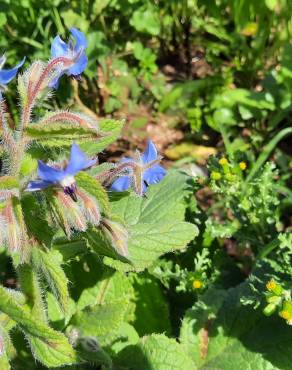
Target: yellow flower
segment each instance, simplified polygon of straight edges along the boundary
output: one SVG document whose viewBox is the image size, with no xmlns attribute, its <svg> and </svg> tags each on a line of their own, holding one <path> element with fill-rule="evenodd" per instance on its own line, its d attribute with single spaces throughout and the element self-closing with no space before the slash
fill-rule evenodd
<svg viewBox="0 0 292 370">
<path fill-rule="evenodd" d="M 196 279 L 195 279 L 192 284 L 194 289 L 201 289 L 202 287 L 202 282 L 200 280 Z"/>
<path fill-rule="evenodd" d="M 222 166 L 227 165 L 228 164 L 228 160 L 224 157 L 223 157 L 219 160 L 219 164 Z"/>
<path fill-rule="evenodd" d="M 240 169 L 244 171 L 247 167 L 247 166 L 246 162 L 243 161 L 239 163 L 239 165 Z"/>
<path fill-rule="evenodd" d="M 287 320 L 291 320 L 291 317 L 289 312 L 285 310 L 283 310 L 279 312 L 279 314 L 283 319 Z"/>
<path fill-rule="evenodd" d="M 269 281 L 268 282 L 266 285 L 267 290 L 272 291 L 275 289 L 277 285 L 275 281 L 273 279 Z"/>
</svg>

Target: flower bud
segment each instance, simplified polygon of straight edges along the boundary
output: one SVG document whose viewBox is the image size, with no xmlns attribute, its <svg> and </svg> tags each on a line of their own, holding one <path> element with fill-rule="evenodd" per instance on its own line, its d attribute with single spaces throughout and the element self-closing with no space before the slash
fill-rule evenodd
<svg viewBox="0 0 292 370">
<path fill-rule="evenodd" d="M 93 225 L 97 226 L 100 224 L 101 216 L 99 208 L 97 201 L 93 198 L 87 195 L 83 190 L 77 189 L 77 195 L 80 200 L 82 204 L 82 210 L 83 214 L 88 222 Z"/>
<path fill-rule="evenodd" d="M 87 227 L 87 223 L 82 211 L 77 203 L 76 203 L 62 191 L 58 191 L 56 194 L 56 198 L 58 202 L 58 211 L 57 209 L 58 215 L 62 218 L 60 220 L 63 224 L 64 230 L 69 237 L 72 233 L 72 229 L 79 231 L 85 231 Z"/>
<path fill-rule="evenodd" d="M 264 315 L 269 316 L 271 316 L 275 311 L 277 307 L 277 305 L 272 303 L 269 303 L 263 310 Z"/>
<path fill-rule="evenodd" d="M 113 247 L 121 256 L 128 257 L 129 253 L 128 248 L 128 239 L 129 237 L 128 232 L 124 226 L 118 222 L 103 218 L 101 222 L 101 226 L 103 231 Z"/>
<path fill-rule="evenodd" d="M 213 171 L 211 173 L 211 178 L 216 181 L 216 180 L 220 180 L 221 178 L 221 174 L 219 172 Z"/>
<path fill-rule="evenodd" d="M 7 201 L 5 206 L 1 212 L 0 217 L 0 231 L 3 244 L 6 245 L 10 252 L 16 252 L 21 250 L 22 242 L 22 234 L 14 213 L 12 201 L 11 199 L 7 200 Z"/>
</svg>

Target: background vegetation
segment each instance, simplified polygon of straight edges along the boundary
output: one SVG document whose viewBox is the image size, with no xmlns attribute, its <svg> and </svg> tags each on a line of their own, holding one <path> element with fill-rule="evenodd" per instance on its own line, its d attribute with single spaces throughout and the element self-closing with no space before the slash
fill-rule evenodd
<svg viewBox="0 0 292 370">
<path fill-rule="evenodd" d="M 68 36 L 68 29 L 73 26 L 85 33 L 88 41 L 87 53 L 89 62 L 81 81 L 63 79 L 52 100 L 37 108 L 40 115 L 45 109 L 77 108 L 93 118 L 126 120 L 120 138 L 100 153 L 100 161 L 116 160 L 122 155 L 130 155 L 136 147 L 143 148 L 150 137 L 164 156 L 163 165 L 170 170 L 170 175 L 150 195 L 149 202 L 173 206 L 173 215 L 169 208 L 164 213 L 165 219 L 185 220 L 196 226 L 198 236 L 184 249 L 187 240 L 181 243 L 177 253 L 162 254 L 170 251 L 160 238 L 157 242 L 162 248 L 157 256 L 151 256 L 133 270 L 112 261 L 104 264 L 99 249 L 95 250 L 94 259 L 81 248 L 61 261 L 70 284 L 70 294 L 78 310 L 65 315 L 58 309 L 51 293 L 47 296 L 49 323 L 57 330 L 63 331 L 72 339 L 76 327 L 85 333 L 79 348 L 88 362 L 84 365 L 71 365 L 69 369 L 112 369 L 208 369 L 233 370 L 292 369 L 290 352 L 292 313 L 291 293 L 292 211 L 291 171 L 292 63 L 292 2 L 288 0 L 156 0 L 46 0 L 0 0 L 0 50 L 7 55 L 7 65 L 14 65 L 26 56 L 26 65 L 36 59 L 49 60 L 51 40 L 58 34 L 65 40 Z M 34 362 L 19 331 L 15 331 L 13 339 L 18 343 L 18 350 L 12 362 L 15 369 L 37 369 L 43 366 Z M 0 278 L 4 287 L 17 288 L 19 283 L 4 248 L 0 252 Z M 13 81 L 5 95 L 11 128 L 17 125 L 16 87 Z M 126 206 L 111 198 L 113 209 L 123 218 L 120 208 Z M 144 221 L 154 223 L 161 218 L 152 219 L 150 210 Z M 110 305 L 111 311 L 100 311 L 101 304 Z M 88 312 L 88 306 L 98 307 L 92 313 Z M 163 192 L 170 194 L 168 200 L 163 199 Z M 128 211 L 135 213 L 135 203 Z M 97 303 L 93 297 L 103 295 Z M 123 312 L 118 311 L 117 306 L 123 306 Z M 145 251 L 150 244 L 144 241 Z"/>
</svg>

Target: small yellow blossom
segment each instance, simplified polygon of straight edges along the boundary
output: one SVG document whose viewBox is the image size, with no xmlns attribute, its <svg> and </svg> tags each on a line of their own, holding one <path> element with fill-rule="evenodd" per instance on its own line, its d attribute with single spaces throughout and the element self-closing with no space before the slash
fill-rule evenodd
<svg viewBox="0 0 292 370">
<path fill-rule="evenodd" d="M 224 157 L 223 157 L 219 160 L 219 164 L 222 166 L 227 165 L 228 164 L 228 160 Z"/>
<path fill-rule="evenodd" d="M 202 282 L 200 280 L 196 279 L 192 282 L 194 283 L 192 284 L 194 289 L 201 289 L 202 287 Z"/>
<path fill-rule="evenodd" d="M 289 312 L 285 310 L 283 310 L 279 312 L 279 314 L 283 319 L 287 320 L 291 320 L 291 316 Z"/>
<path fill-rule="evenodd" d="M 247 166 L 246 162 L 243 161 L 239 163 L 239 165 L 240 169 L 244 171 L 247 167 Z"/>
<path fill-rule="evenodd" d="M 266 285 L 267 290 L 272 291 L 275 289 L 277 285 L 275 281 L 273 279 L 269 281 L 268 282 Z"/>
<path fill-rule="evenodd" d="M 213 171 L 211 173 L 211 178 L 214 180 L 220 180 L 221 178 L 221 174 L 219 172 Z"/>
</svg>

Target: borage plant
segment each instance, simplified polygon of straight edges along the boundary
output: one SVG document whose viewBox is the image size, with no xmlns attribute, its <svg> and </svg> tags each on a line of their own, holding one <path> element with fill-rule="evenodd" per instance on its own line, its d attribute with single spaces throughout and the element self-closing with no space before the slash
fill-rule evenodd
<svg viewBox="0 0 292 370">
<path fill-rule="evenodd" d="M 140 305 L 137 292 L 154 282 L 136 273 L 148 268 L 164 253 L 184 249 L 197 233 L 196 227 L 184 221 L 186 199 L 192 192 L 188 177 L 181 173 L 167 173 L 159 164 L 160 158 L 153 143 L 149 141 L 146 151 L 142 154 L 137 151 L 134 159 L 125 158 L 116 164 L 104 163 L 99 166 L 97 154 L 117 138 L 122 127 L 122 122 L 106 119 L 98 121 L 81 113 L 64 110 L 44 112 L 42 104 L 51 94 L 52 88 L 57 88 L 61 76 L 66 75 L 78 78 L 87 64 L 85 36 L 76 29 L 71 29 L 72 38 L 67 44 L 57 36 L 52 43 L 52 59 L 47 63 L 36 61 L 17 79 L 21 117 L 14 123 L 8 117 L 4 97 L 0 101 L 1 137 L 0 219 L 0 249 L 1 261 L 12 262 L 12 283 L 7 287 L 8 276 L 4 274 L 0 288 L 0 370 L 10 369 L 10 363 L 16 369 L 37 369 L 44 365 L 50 368 L 68 365 L 86 369 L 100 365 L 109 370 L 125 359 L 121 354 L 124 348 L 131 345 L 153 347 L 158 340 L 164 349 L 172 348 L 186 368 L 192 368 L 191 360 L 182 352 L 179 344 L 163 335 L 151 335 L 139 340 L 139 335 L 148 334 L 143 328 L 143 318 L 136 315 Z M 32 360 L 28 347 L 38 363 Z M 177 357 L 168 360 L 177 363 Z"/>
</svg>

